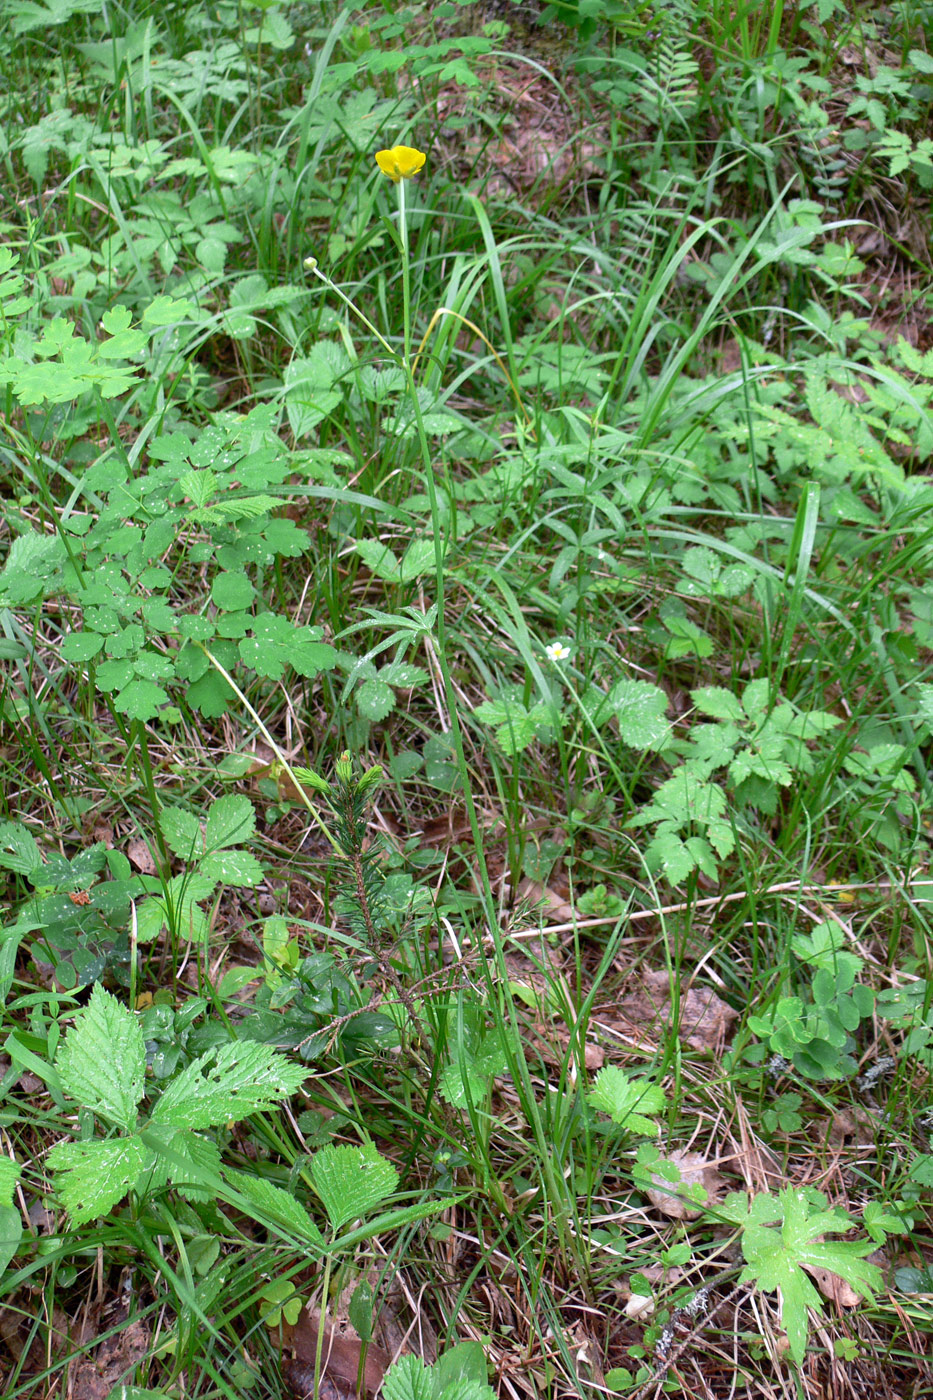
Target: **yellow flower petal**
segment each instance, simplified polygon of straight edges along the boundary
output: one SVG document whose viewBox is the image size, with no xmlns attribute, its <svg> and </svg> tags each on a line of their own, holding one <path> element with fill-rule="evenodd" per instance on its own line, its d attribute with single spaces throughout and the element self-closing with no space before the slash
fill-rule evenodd
<svg viewBox="0 0 933 1400">
<path fill-rule="evenodd" d="M 400 180 L 410 178 L 419 172 L 425 163 L 426 155 L 417 149 L 405 146 L 396 146 L 390 149 L 378 151 L 375 157 L 380 170 L 396 183 Z"/>
</svg>

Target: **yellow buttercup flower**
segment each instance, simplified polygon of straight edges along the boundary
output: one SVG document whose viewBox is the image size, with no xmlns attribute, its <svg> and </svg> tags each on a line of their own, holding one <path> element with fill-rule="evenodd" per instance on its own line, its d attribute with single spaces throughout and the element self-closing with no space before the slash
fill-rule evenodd
<svg viewBox="0 0 933 1400">
<path fill-rule="evenodd" d="M 419 172 L 425 163 L 426 155 L 417 149 L 405 146 L 396 146 L 390 149 L 378 151 L 375 157 L 380 170 L 395 183 L 410 178 Z"/>
</svg>

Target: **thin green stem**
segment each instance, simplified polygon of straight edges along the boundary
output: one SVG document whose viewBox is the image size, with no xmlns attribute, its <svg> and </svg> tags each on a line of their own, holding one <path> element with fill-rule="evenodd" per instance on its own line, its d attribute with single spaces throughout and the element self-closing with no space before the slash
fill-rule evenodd
<svg viewBox="0 0 933 1400">
<path fill-rule="evenodd" d="M 431 455 L 412 369 L 411 348 L 411 292 L 404 180 L 399 181 L 399 237 L 402 254 L 403 317 L 403 364 L 417 432 L 430 511 L 434 550 L 438 655 L 455 754 L 479 873 L 483 906 L 490 933 L 494 967 L 491 966 L 481 939 L 477 940 L 490 999 L 497 1000 L 497 987 L 508 987 L 509 976 L 499 931 L 497 907 L 484 854 L 484 844 L 473 797 L 455 691 L 449 665 L 446 621 L 444 547 L 441 518 Z M 566 1195 L 553 1166 L 551 1152 L 525 1058 L 520 1051 L 509 1056 L 511 1072 L 520 1080 L 525 1107 L 538 1148 L 549 1198 L 554 1208 L 556 1228 L 564 1257 L 572 1260 L 579 1279 L 586 1280 L 587 1268 L 567 1223 Z M 502 1000 L 513 1044 L 521 1045 L 521 1032 L 512 998 L 507 993 Z"/>
</svg>

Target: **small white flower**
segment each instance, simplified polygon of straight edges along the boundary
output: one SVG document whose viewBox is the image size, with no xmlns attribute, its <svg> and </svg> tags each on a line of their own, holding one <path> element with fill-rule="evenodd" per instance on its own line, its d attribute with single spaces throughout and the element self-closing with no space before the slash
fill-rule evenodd
<svg viewBox="0 0 933 1400">
<path fill-rule="evenodd" d="M 571 655 L 571 651 L 569 647 L 560 642 L 555 642 L 548 645 L 545 649 L 547 657 L 553 662 L 567 660 Z"/>
<path fill-rule="evenodd" d="M 312 256 L 304 259 L 304 267 L 307 269 L 312 271 L 316 269 L 318 265 L 318 260 Z"/>
</svg>

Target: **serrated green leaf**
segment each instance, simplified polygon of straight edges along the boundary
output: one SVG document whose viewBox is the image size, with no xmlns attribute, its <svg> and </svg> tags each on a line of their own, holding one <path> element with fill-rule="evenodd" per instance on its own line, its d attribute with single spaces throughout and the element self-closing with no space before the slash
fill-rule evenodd
<svg viewBox="0 0 933 1400">
<path fill-rule="evenodd" d="M 468 1342 L 459 1344 L 445 1352 L 431 1368 L 414 1355 L 403 1356 L 388 1369 L 383 1382 L 382 1393 L 386 1400 L 493 1400 L 495 1393 L 486 1380 L 486 1362 L 482 1347 L 477 1343 Z"/>
<path fill-rule="evenodd" d="M 171 1082 L 159 1100 L 152 1116 L 152 1123 L 199 1129 L 219 1126 L 229 1121 L 238 1121 L 252 1113 L 275 1107 L 296 1090 L 309 1074 L 306 1068 L 291 1064 L 269 1046 L 261 1043 L 244 1041 L 221 1045 L 199 1057 Z"/>
<path fill-rule="evenodd" d="M 690 691 L 691 697 L 698 710 L 714 719 L 725 720 L 741 723 L 746 719 L 740 699 L 731 692 L 721 687 L 710 686 Z"/>
<path fill-rule="evenodd" d="M 413 1353 L 399 1358 L 386 1372 L 381 1391 L 384 1400 L 436 1400 L 435 1384 L 433 1375 L 429 1367 Z"/>
<path fill-rule="evenodd" d="M 401 580 L 400 564 L 396 556 L 390 548 L 379 541 L 369 540 L 356 541 L 355 549 L 370 571 L 386 581 L 397 582 Z"/>
<path fill-rule="evenodd" d="M 618 722 L 620 737 L 627 746 L 639 749 L 656 749 L 666 740 L 670 727 L 665 717 L 668 701 L 666 694 L 658 687 L 643 681 L 626 678 L 612 686 L 599 712 L 601 723 L 613 715 Z"/>
<path fill-rule="evenodd" d="M 807 1308 L 823 1311 L 821 1297 L 803 1270 L 807 1268 L 826 1269 L 844 1279 L 857 1293 L 870 1298 L 882 1281 L 881 1270 L 864 1259 L 875 1247 L 873 1242 L 826 1241 L 825 1236 L 847 1230 L 852 1223 L 844 1211 L 815 1209 L 803 1190 L 781 1189 L 778 1200 L 766 1195 L 751 1200 L 742 1237 L 742 1249 L 747 1262 L 740 1281 L 752 1281 L 766 1291 L 780 1290 L 782 1322 L 787 1333 L 790 1353 L 797 1366 L 803 1363 L 808 1333 Z M 771 1223 L 779 1220 L 779 1229 Z"/>
<path fill-rule="evenodd" d="M 661 872 L 671 885 L 675 886 L 683 883 L 697 866 L 696 858 L 682 839 L 672 831 L 659 831 L 658 835 L 649 842 L 644 854 L 649 870 Z"/>
<path fill-rule="evenodd" d="M 311 1180 L 326 1210 L 332 1228 L 336 1231 L 352 1220 L 364 1218 L 397 1188 L 398 1173 L 394 1166 L 369 1143 L 359 1147 L 347 1146 L 343 1147 L 327 1146 L 315 1154 L 310 1167 Z"/>
<path fill-rule="evenodd" d="M 264 866 L 251 851 L 224 849 L 204 857 L 199 866 L 199 874 L 218 883 L 233 887 L 242 887 L 253 888 L 261 884 L 265 876 Z"/>
<path fill-rule="evenodd" d="M 4 1155 L 0 1157 L 0 1206 L 12 1206 L 14 1190 L 21 1174 L 21 1168 L 18 1162 L 11 1158 Z"/>
<path fill-rule="evenodd" d="M 242 794 L 230 794 L 220 798 L 211 805 L 208 814 L 205 833 L 205 849 L 210 852 L 249 841 L 255 833 L 255 811 L 249 798 Z"/>
<path fill-rule="evenodd" d="M 138 1105 L 142 1097 L 146 1061 L 144 1040 L 137 1018 L 98 983 L 94 987 L 87 1007 L 76 1019 L 75 1025 L 69 1030 L 56 1058 L 55 1064 L 64 1091 L 80 1104 L 100 1116 L 128 1130 L 135 1126 Z"/>
<path fill-rule="evenodd" d="M 17 1207 L 10 1205 L 2 1205 L 0 1209 L 0 1278 L 2 1276 L 15 1255 L 21 1243 L 23 1234 L 23 1225 L 21 1213 Z"/>
<path fill-rule="evenodd" d="M 354 696 L 357 708 L 361 717 L 372 722 L 379 722 L 388 716 L 396 707 L 396 698 L 393 689 L 381 679 L 375 678 L 364 681 L 357 689 Z"/>
<path fill-rule="evenodd" d="M 49 1166 L 55 1174 L 59 1198 L 75 1225 L 81 1225 L 108 1213 L 133 1187 L 144 1168 L 152 1162 L 151 1154 L 137 1135 L 101 1141 L 62 1143 L 52 1148 L 47 1159 Z"/>
<path fill-rule="evenodd" d="M 610 1115 L 614 1122 L 631 1132 L 655 1136 L 658 1130 L 658 1124 L 646 1115 L 663 1113 L 666 1103 L 664 1093 L 660 1086 L 652 1085 L 643 1080 L 631 1079 L 620 1067 L 611 1065 L 603 1068 L 598 1074 L 592 1088 L 586 1097 L 591 1106 Z"/>
<path fill-rule="evenodd" d="M 384 666 L 379 673 L 379 678 L 393 687 L 408 689 L 424 686 L 430 679 L 429 674 L 424 668 L 405 662 L 397 661 Z"/>
<path fill-rule="evenodd" d="M 399 569 L 400 578 L 402 582 L 409 582 L 434 570 L 435 554 L 433 539 L 422 539 L 414 540 L 407 548 L 402 558 Z"/>
<path fill-rule="evenodd" d="M 37 843 L 23 823 L 13 822 L 0 823 L 0 867 L 28 876 L 35 872 L 41 871 L 44 863 Z"/>
<path fill-rule="evenodd" d="M 508 1061 L 506 1045 L 501 1032 L 494 1029 L 485 1034 L 475 1046 L 472 1052 L 464 1051 L 456 1062 L 445 1067 L 440 1080 L 440 1090 L 446 1101 L 456 1108 L 467 1107 L 470 1102 L 477 1103 L 483 1100 L 488 1090 L 490 1080 L 504 1072 Z"/>
<path fill-rule="evenodd" d="M 66 556 L 60 538 L 35 531 L 30 531 L 14 538 L 0 576 L 0 597 L 12 604 L 29 603 L 51 588 L 60 577 Z"/>
<path fill-rule="evenodd" d="M 208 929 L 205 915 L 198 902 L 210 898 L 216 883 L 198 873 L 173 877 L 165 894 L 143 900 L 137 907 L 137 938 L 139 943 L 146 943 L 159 936 L 164 927 L 173 928 L 181 937 L 199 943 Z"/>
<path fill-rule="evenodd" d="M 216 1141 L 187 1129 L 150 1123 L 141 1135 L 144 1144 L 153 1154 L 140 1177 L 136 1188 L 139 1194 L 144 1195 L 160 1190 L 170 1182 L 187 1200 L 214 1200 L 220 1178 L 221 1160 L 219 1147 Z"/>
<path fill-rule="evenodd" d="M 196 862 L 203 850 L 204 842 L 199 820 L 194 814 L 180 807 L 165 807 L 160 814 L 160 822 L 163 836 L 172 853 L 186 863 Z"/>
<path fill-rule="evenodd" d="M 516 714 L 510 723 L 502 725 L 496 732 L 496 741 L 507 756 L 512 757 L 523 751 L 534 741 L 541 726 L 541 718 L 533 712 L 525 714 Z"/>
<path fill-rule="evenodd" d="M 324 1240 L 318 1228 L 300 1202 L 288 1191 L 263 1178 L 227 1168 L 224 1173 L 230 1184 L 260 1212 L 260 1219 L 264 1222 L 270 1220 L 283 1224 L 303 1241 L 322 1253 L 324 1249 Z"/>
</svg>

